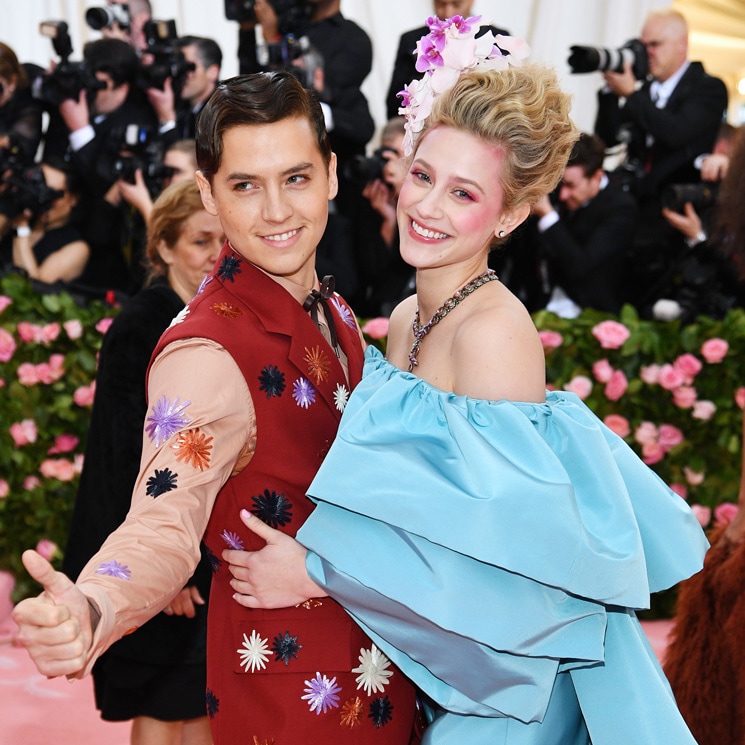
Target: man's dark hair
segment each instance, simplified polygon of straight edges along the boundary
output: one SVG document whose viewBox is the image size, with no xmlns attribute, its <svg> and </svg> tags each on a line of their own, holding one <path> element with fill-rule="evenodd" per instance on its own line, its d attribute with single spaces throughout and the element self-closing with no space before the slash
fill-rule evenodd
<svg viewBox="0 0 745 745">
<path fill-rule="evenodd" d="M 185 36 L 178 39 L 177 46 L 181 49 L 188 46 L 195 46 L 197 50 L 197 55 L 203 66 L 207 68 L 213 65 L 217 65 L 220 69 L 222 62 L 222 52 L 217 42 L 210 38 L 194 36 Z"/>
<path fill-rule="evenodd" d="M 86 62 L 92 72 L 104 72 L 110 76 L 115 86 L 128 83 L 132 86 L 136 85 L 140 63 L 136 52 L 127 42 L 117 39 L 102 38 L 88 43 L 84 46 L 83 54 Z"/>
<path fill-rule="evenodd" d="M 605 144 L 600 138 L 593 134 L 581 133 L 572 150 L 567 163 L 567 167 L 578 166 L 582 168 L 584 176 L 588 178 L 595 174 L 598 170 L 602 169 L 605 157 Z"/>
<path fill-rule="evenodd" d="M 196 154 L 198 167 L 209 181 L 221 165 L 223 149 L 223 137 L 227 131 L 237 126 L 274 123 L 290 118 L 303 118 L 308 120 L 314 132 L 319 150 L 326 164 L 330 162 L 332 153 L 319 100 L 314 92 L 304 88 L 295 75 L 288 71 L 271 72 L 240 75 L 221 82 L 206 103 L 198 117 L 196 129 Z"/>
</svg>

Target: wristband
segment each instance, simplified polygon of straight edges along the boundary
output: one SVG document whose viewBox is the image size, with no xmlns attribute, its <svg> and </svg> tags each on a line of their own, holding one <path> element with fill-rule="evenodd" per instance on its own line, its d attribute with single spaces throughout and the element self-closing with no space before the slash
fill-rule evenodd
<svg viewBox="0 0 745 745">
<path fill-rule="evenodd" d="M 17 237 L 26 237 L 30 236 L 32 231 L 30 227 L 26 225 L 22 225 L 17 227 L 15 232 Z"/>
</svg>

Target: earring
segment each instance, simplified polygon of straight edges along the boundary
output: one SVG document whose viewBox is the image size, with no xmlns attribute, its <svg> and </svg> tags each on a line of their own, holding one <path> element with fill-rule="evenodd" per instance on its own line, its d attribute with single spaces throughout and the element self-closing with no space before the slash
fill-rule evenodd
<svg viewBox="0 0 745 745">
<path fill-rule="evenodd" d="M 498 237 L 501 238 L 505 237 L 505 232 L 504 230 L 500 230 L 498 234 Z"/>
</svg>

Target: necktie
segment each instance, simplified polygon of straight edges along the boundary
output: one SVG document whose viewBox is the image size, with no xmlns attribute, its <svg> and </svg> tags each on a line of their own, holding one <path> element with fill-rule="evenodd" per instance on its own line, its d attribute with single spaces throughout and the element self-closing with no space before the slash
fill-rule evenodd
<svg viewBox="0 0 745 745">
<path fill-rule="evenodd" d="M 307 297 L 303 305 L 303 309 L 310 314 L 312 321 L 319 327 L 318 314 L 318 304 L 322 305 L 328 327 L 331 345 L 339 357 L 338 340 L 333 314 L 327 301 L 333 296 L 335 285 L 335 280 L 333 275 L 325 275 L 321 283 L 320 291 L 314 288 Z"/>
</svg>

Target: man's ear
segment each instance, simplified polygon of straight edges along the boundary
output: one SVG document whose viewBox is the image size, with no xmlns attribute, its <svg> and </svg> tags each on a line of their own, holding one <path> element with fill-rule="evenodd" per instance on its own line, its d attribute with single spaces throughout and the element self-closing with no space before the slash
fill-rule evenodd
<svg viewBox="0 0 745 745">
<path fill-rule="evenodd" d="M 329 201 L 335 198 L 338 192 L 337 160 L 336 154 L 332 152 L 328 167 L 329 189 L 328 197 Z"/>
<path fill-rule="evenodd" d="M 531 209 L 529 204 L 525 203 L 515 207 L 509 211 L 502 214 L 498 225 L 495 230 L 495 237 L 503 237 L 510 233 L 526 220 L 530 213 Z M 503 231 L 504 235 L 498 235 Z"/>
<path fill-rule="evenodd" d="M 196 181 L 200 191 L 200 195 L 205 209 L 210 215 L 218 216 L 218 213 L 212 191 L 211 183 L 200 169 L 195 172 Z"/>
</svg>

